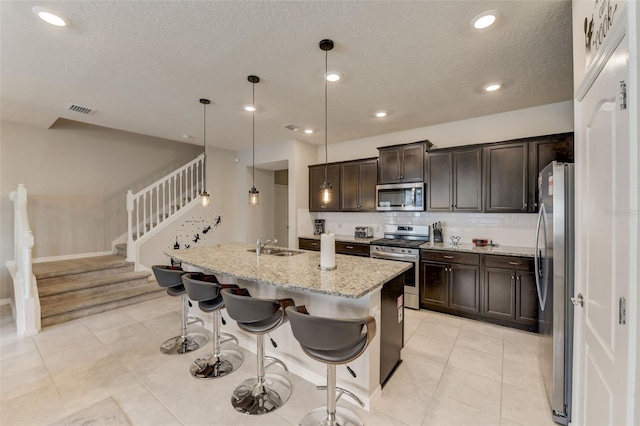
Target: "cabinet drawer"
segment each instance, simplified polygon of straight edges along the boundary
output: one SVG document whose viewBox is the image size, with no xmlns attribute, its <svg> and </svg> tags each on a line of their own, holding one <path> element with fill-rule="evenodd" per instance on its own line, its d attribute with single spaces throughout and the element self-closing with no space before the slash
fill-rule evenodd
<svg viewBox="0 0 640 426">
<path fill-rule="evenodd" d="M 421 250 L 421 260 L 449 263 L 454 263 L 472 265 L 479 265 L 479 261 L 480 257 L 478 254 L 458 252 L 438 251 L 425 250 Z"/>
<path fill-rule="evenodd" d="M 299 249 L 306 250 L 310 250 L 319 251 L 320 249 L 320 240 L 311 239 L 299 238 Z"/>
<path fill-rule="evenodd" d="M 368 244 L 364 244 L 348 243 L 336 241 L 335 246 L 336 253 L 352 255 L 367 256 L 367 258 L 370 254 L 370 247 Z"/>
<path fill-rule="evenodd" d="M 499 268 L 511 270 L 524 271 L 534 271 L 534 262 L 532 258 L 524 257 L 507 256 L 493 255 L 485 255 L 485 267 L 492 268 Z"/>
</svg>

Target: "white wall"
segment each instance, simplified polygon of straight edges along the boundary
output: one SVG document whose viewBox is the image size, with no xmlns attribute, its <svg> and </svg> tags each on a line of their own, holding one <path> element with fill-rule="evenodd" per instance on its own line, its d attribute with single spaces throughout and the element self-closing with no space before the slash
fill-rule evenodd
<svg viewBox="0 0 640 426">
<path fill-rule="evenodd" d="M 438 148 L 496 142 L 506 140 L 573 131 L 573 101 L 558 103 L 448 123 L 334 144 L 328 146 L 328 162 L 351 160 L 378 156 L 377 147 L 411 142 L 428 139 Z M 442 222 L 445 241 L 452 235 L 461 236 L 462 242 L 471 243 L 472 238 L 488 238 L 501 245 L 528 247 L 533 246 L 536 222 L 536 214 L 445 213 L 405 213 L 401 212 L 379 213 L 310 213 L 307 205 L 298 211 L 298 235 L 309 235 L 313 233 L 313 218 L 325 218 L 327 230 L 337 234 L 352 235 L 356 225 L 369 225 L 374 226 L 376 236 L 382 236 L 382 224 L 387 223 L 401 223 L 430 225 L 434 222 Z M 317 148 L 316 164 L 324 162 L 325 151 L 323 146 Z"/>
<path fill-rule="evenodd" d="M 13 259 L 13 206 L 8 194 L 20 183 L 24 183 L 28 191 L 28 213 L 35 240 L 33 256 L 39 258 L 110 251 L 112 241 L 126 232 L 127 220 L 125 200 L 127 190 L 137 191 L 178 167 L 192 160 L 202 151 L 203 147 L 59 119 L 50 129 L 28 125 L 1 121 L 0 136 L 2 141 L 0 187 L 0 242 L 0 298 L 9 298 L 12 293 L 11 280 L 4 266 L 6 261 Z"/>
<path fill-rule="evenodd" d="M 207 146 L 207 189 L 210 194 L 210 204 L 206 207 L 198 205 L 141 244 L 140 264 L 149 267 L 156 264 L 169 264 L 169 258 L 163 253 L 172 250 L 177 243 L 180 249 L 191 247 L 198 247 L 236 241 L 236 229 L 241 226 L 235 213 L 235 206 L 241 196 L 234 188 L 231 178 L 236 173 L 235 152 L 209 146 Z"/>
</svg>

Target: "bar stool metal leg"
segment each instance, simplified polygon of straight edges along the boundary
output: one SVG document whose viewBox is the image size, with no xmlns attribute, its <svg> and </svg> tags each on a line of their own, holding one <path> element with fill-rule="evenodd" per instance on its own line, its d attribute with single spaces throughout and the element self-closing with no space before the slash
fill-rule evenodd
<svg viewBox="0 0 640 426">
<path fill-rule="evenodd" d="M 243 354 L 237 350 L 237 338 L 226 333 L 223 334 L 231 337 L 225 338 L 225 341 L 235 340 L 235 347 L 232 349 L 221 350 L 221 341 L 220 337 L 223 333 L 220 332 L 220 311 L 216 310 L 213 314 L 213 337 L 212 337 L 214 348 L 213 353 L 204 358 L 197 359 L 191 364 L 190 372 L 193 377 L 200 379 L 212 379 L 226 376 L 236 370 L 243 362 Z"/>
<path fill-rule="evenodd" d="M 319 386 L 318 389 L 327 389 L 327 406 L 318 408 L 308 413 L 300 422 L 300 426 L 364 426 L 364 424 L 357 414 L 350 410 L 344 407 L 338 407 L 336 403 L 340 396 L 346 390 L 336 387 L 336 364 L 327 364 L 327 386 Z M 359 398 L 352 395 L 361 406 L 363 405 Z M 336 398 L 336 390 L 340 390 L 340 394 Z"/>
<path fill-rule="evenodd" d="M 282 406 L 288 399 L 291 393 L 291 385 L 287 379 L 280 375 L 276 374 L 265 374 L 265 358 L 272 359 L 271 357 L 265 357 L 264 352 L 264 335 L 260 333 L 257 337 L 257 378 L 247 379 L 233 391 L 231 402 L 235 409 L 243 414 L 256 415 L 268 413 Z M 278 360 L 278 364 L 283 364 Z M 273 362 L 268 365 L 273 365 Z"/>
<path fill-rule="evenodd" d="M 187 295 L 182 295 L 181 324 L 181 335 L 167 340 L 161 345 L 160 350 L 165 354 L 182 354 L 194 351 L 198 349 L 207 343 L 208 339 L 206 335 L 199 333 L 187 333 L 188 301 Z"/>
</svg>

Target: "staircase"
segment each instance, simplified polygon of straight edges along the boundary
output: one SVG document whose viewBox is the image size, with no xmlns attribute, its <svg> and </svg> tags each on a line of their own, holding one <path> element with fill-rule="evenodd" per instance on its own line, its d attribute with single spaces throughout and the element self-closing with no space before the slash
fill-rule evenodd
<svg viewBox="0 0 640 426">
<path fill-rule="evenodd" d="M 36 277 L 41 309 L 41 325 L 44 327 L 160 297 L 167 293 L 153 280 L 149 281 L 150 272 L 135 272 L 133 263 L 127 261 L 124 255 L 116 254 L 60 261 L 36 263 L 32 266 L 33 273 Z"/>
</svg>

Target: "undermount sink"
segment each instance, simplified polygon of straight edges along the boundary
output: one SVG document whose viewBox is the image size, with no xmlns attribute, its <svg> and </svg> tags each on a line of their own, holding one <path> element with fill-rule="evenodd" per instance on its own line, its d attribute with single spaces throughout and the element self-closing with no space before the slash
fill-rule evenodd
<svg viewBox="0 0 640 426">
<path fill-rule="evenodd" d="M 285 249 L 275 248 L 264 248 L 261 250 L 261 254 L 267 255 L 282 256 L 282 257 L 287 256 L 292 256 L 294 255 L 303 253 L 302 251 Z M 252 252 L 256 252 L 255 248 L 251 249 L 246 250 Z"/>
</svg>

